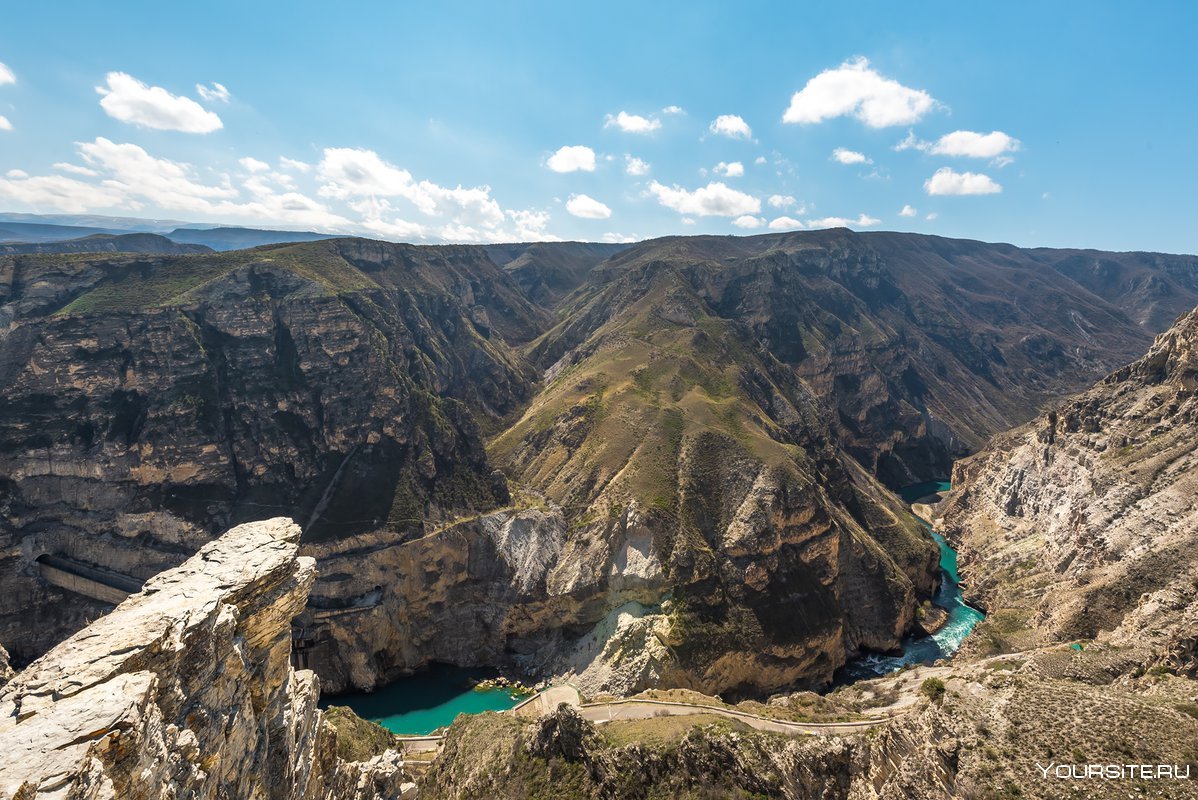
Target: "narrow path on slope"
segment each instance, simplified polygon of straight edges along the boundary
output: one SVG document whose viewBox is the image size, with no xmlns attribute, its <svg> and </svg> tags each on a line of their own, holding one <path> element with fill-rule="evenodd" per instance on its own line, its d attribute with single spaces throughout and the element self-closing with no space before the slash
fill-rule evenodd
<svg viewBox="0 0 1198 800">
<path fill-rule="evenodd" d="M 577 708 L 584 718 L 596 724 L 604 724 L 617 721 L 646 719 L 663 716 L 714 715 L 741 722 L 757 730 L 788 735 L 844 735 L 858 733 L 889 722 L 910 712 L 915 706 L 911 704 L 867 719 L 825 723 L 791 721 L 760 716 L 725 707 L 681 702 L 640 699 L 628 699 L 597 703 L 582 703 L 580 693 L 571 685 L 552 686 L 536 694 L 504 713 L 522 717 L 535 718 L 551 712 L 563 703 Z M 438 749 L 445 738 L 443 733 L 424 736 L 398 736 L 406 752 L 426 752 Z"/>
</svg>

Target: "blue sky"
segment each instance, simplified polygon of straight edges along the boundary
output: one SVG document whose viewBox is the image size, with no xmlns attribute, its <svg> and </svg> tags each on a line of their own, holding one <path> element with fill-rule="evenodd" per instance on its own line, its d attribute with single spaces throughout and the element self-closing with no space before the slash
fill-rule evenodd
<svg viewBox="0 0 1198 800">
<path fill-rule="evenodd" d="M 107 214 L 353 232 L 398 240 L 625 239 L 680 233 L 738 234 L 849 223 L 859 229 L 908 230 L 1018 244 L 1198 252 L 1198 104 L 1196 100 L 1198 7 L 1190 3 L 854 3 L 465 3 L 452 5 L 240 2 L 235 3 L 29 3 L 5 9 L 0 47 L 0 211 Z"/>
</svg>

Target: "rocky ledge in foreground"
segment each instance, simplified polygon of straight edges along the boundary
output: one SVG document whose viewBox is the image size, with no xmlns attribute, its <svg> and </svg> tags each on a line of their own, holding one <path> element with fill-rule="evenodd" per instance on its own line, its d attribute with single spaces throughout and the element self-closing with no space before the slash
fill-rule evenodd
<svg viewBox="0 0 1198 800">
<path fill-rule="evenodd" d="M 312 798 L 352 798 L 399 797 L 403 775 L 397 753 L 388 750 L 368 761 L 347 763 L 336 757 L 336 732 L 317 707 L 318 681 L 312 672 L 290 668 L 290 620 L 303 608 L 315 574 L 313 559 L 297 557 L 300 528 L 285 518 L 236 526 L 175 569 L 161 573 L 113 611 L 48 652 L 0 689 L 0 798 Z"/>
</svg>

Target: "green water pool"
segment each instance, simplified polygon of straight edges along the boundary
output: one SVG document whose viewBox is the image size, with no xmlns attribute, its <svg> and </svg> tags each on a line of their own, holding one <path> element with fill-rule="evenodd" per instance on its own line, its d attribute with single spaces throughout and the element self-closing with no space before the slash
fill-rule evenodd
<svg viewBox="0 0 1198 800">
<path fill-rule="evenodd" d="M 509 691 L 498 689 L 479 691 L 473 687 L 480 681 L 498 676 L 493 670 L 462 668 L 438 664 L 407 678 L 403 678 L 374 692 L 347 693 L 326 698 L 321 704 L 349 706 L 359 717 L 376 722 L 395 733 L 409 735 L 428 735 L 440 727 L 450 725 L 459 714 L 475 714 L 487 711 L 504 711 L 521 701 Z"/>
</svg>

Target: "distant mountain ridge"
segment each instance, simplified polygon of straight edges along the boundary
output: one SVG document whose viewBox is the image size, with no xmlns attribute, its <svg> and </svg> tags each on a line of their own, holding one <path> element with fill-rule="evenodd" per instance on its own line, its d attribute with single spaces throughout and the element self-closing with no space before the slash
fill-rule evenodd
<svg viewBox="0 0 1198 800">
<path fill-rule="evenodd" d="M 98 233 L 74 239 L 33 243 L 0 243 L 0 255 L 67 253 L 99 253 L 103 252 L 126 253 L 179 254 L 212 253 L 214 248 L 201 244 L 190 244 L 180 243 L 160 235 L 148 233 L 133 233 L 116 235 L 104 233 Z"/>
<path fill-rule="evenodd" d="M 145 220 L 118 217 L 0 213 L 0 244 L 36 244 L 78 239 L 101 234 L 119 236 L 134 234 L 156 234 L 179 244 L 193 244 L 219 251 L 233 250 L 272 244 L 314 241 L 333 238 L 348 238 L 343 235 L 319 232 L 260 229 L 237 226 L 213 226 L 169 220 Z M 162 249 L 151 251 L 134 250 L 129 252 L 192 252 L 196 251 Z M 67 252 L 61 251 L 39 250 L 38 252 Z"/>
</svg>

